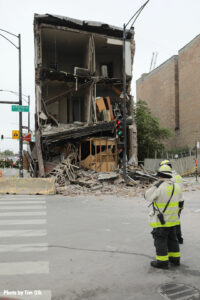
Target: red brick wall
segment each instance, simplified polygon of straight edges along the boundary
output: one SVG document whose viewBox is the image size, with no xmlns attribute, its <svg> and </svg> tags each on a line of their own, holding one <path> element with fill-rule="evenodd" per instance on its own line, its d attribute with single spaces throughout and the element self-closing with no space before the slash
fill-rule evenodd
<svg viewBox="0 0 200 300">
<path fill-rule="evenodd" d="M 178 138 L 178 144 L 181 146 L 187 145 L 191 148 L 193 148 L 197 140 L 200 141 L 200 35 L 199 35 L 183 48 L 179 52 L 178 60 L 179 76 L 179 98 L 180 120 L 180 134 Z"/>
<path fill-rule="evenodd" d="M 144 100 L 148 103 L 152 113 L 160 119 L 160 124 L 165 127 L 169 128 L 175 133 L 174 138 L 171 139 L 167 146 L 169 148 L 174 147 L 181 147 L 188 146 L 191 150 L 195 145 L 196 141 L 200 141 L 200 35 L 199 35 L 181 49 L 179 51 L 178 56 L 174 56 L 144 77 L 142 77 L 138 80 L 136 85 L 137 95 L 137 100 Z M 179 130 L 174 130 L 176 126 Z"/>
<path fill-rule="evenodd" d="M 174 56 L 148 74 L 144 75 L 139 79 L 137 81 L 136 85 L 137 101 L 142 100 L 147 102 L 152 114 L 159 118 L 160 125 L 167 128 L 171 129 L 172 133 L 175 134 L 175 128 L 178 124 L 178 99 L 177 101 L 178 93 L 177 68 L 178 60 L 178 56 Z M 175 146 L 175 137 L 172 137 L 167 143 L 166 147 L 170 148 Z"/>
</svg>

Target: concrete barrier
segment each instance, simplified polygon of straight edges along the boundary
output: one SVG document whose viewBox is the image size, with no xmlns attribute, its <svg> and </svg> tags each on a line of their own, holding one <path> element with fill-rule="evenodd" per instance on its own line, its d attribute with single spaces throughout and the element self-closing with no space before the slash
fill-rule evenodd
<svg viewBox="0 0 200 300">
<path fill-rule="evenodd" d="M 45 195 L 50 195 L 55 194 L 55 186 L 54 179 L 52 178 L 23 178 L 5 177 L 1 177 L 0 180 L 0 194 L 9 194 L 30 195 L 36 194 Z"/>
</svg>

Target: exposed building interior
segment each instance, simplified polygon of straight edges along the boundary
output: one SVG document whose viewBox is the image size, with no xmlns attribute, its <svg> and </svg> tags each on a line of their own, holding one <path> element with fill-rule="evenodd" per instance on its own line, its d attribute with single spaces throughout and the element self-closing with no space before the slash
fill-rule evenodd
<svg viewBox="0 0 200 300">
<path fill-rule="evenodd" d="M 35 46 L 35 71 L 36 77 L 35 81 L 36 103 L 36 149 L 40 176 L 45 176 L 53 166 L 66 157 L 70 152 L 65 153 L 66 148 L 70 143 L 77 149 L 84 144 L 86 139 L 102 138 L 102 143 L 106 144 L 106 140 L 114 139 L 115 147 L 109 147 L 105 146 L 108 152 L 112 151 L 115 162 L 109 169 L 118 168 L 117 142 L 115 131 L 115 120 L 122 115 L 123 100 L 121 95 L 123 90 L 122 63 L 123 29 L 95 22 L 82 21 L 63 17 L 48 15 L 35 15 L 34 22 Z M 126 66 L 125 64 L 127 94 L 129 95 L 132 75 L 132 68 L 134 52 L 134 46 L 133 31 L 128 31 L 125 45 L 126 51 Z M 130 95 L 126 102 L 126 113 L 129 120 L 130 131 L 128 138 L 134 139 L 136 131 L 133 127 L 134 123 L 133 116 L 133 101 Z M 92 155 L 90 147 L 84 146 L 78 156 L 78 162 L 83 165 L 82 160 L 86 158 L 86 154 Z M 96 154 L 103 152 L 101 147 L 95 147 Z M 134 154 L 134 149 L 129 152 L 129 156 Z M 129 146 L 135 143 L 128 141 Z M 111 156 L 107 155 L 107 162 Z"/>
</svg>

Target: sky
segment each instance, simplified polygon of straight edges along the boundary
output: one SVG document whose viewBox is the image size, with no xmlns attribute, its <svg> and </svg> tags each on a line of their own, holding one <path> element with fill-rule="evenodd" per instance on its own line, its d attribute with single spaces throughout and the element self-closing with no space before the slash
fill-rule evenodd
<svg viewBox="0 0 200 300">
<path fill-rule="evenodd" d="M 34 13 L 43 14 L 55 14 L 83 20 L 89 20 L 102 22 L 121 27 L 128 22 L 131 17 L 141 6 L 146 0 L 97 0 L 31 0 L 0 0 L 0 28 L 18 35 L 20 32 L 22 40 L 22 91 L 25 96 L 25 101 L 30 94 L 31 102 L 30 108 L 31 116 L 31 128 L 34 129 L 35 94 L 34 89 L 34 50 L 33 23 Z M 199 17 L 200 7 L 200 0 L 150 0 L 150 1 L 140 15 L 135 24 L 135 35 L 136 49 L 133 68 L 132 93 L 135 98 L 135 81 L 144 73 L 148 73 L 150 68 L 152 53 L 157 52 L 158 54 L 156 64 L 158 66 L 173 55 L 177 54 L 180 49 L 200 33 L 200 21 Z M 9 90 L 18 92 L 18 50 L 6 40 L 0 36 L 0 90 Z M 18 119 L 18 113 L 11 111 L 11 105 L 5 104 L 0 104 L 0 134 L 4 135 L 4 140 L 0 140 L 0 152 L 9 149 L 17 153 L 19 148 L 19 144 L 18 140 L 12 140 L 12 130 L 17 130 L 19 126 Z M 0 92 L 0 101 L 18 101 L 17 95 L 7 92 Z M 27 121 L 28 117 L 27 113 L 23 113 L 23 125 L 27 127 Z M 18 44 L 18 39 L 7 34 L 6 37 L 11 39 L 14 43 Z M 22 105 L 27 105 L 24 100 Z"/>
</svg>

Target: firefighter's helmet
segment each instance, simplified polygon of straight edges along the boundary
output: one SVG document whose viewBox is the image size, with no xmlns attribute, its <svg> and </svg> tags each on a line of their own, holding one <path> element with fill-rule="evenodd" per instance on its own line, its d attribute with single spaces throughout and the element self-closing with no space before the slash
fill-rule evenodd
<svg viewBox="0 0 200 300">
<path fill-rule="evenodd" d="M 161 175 L 159 176 L 164 177 L 171 178 L 172 176 L 172 170 L 170 166 L 168 165 L 164 165 L 164 164 L 160 166 L 158 170 L 158 176 Z"/>
<path fill-rule="evenodd" d="M 159 166 L 166 165 L 170 166 L 172 169 L 172 165 L 170 161 L 168 160 L 164 160 L 160 162 Z"/>
</svg>

